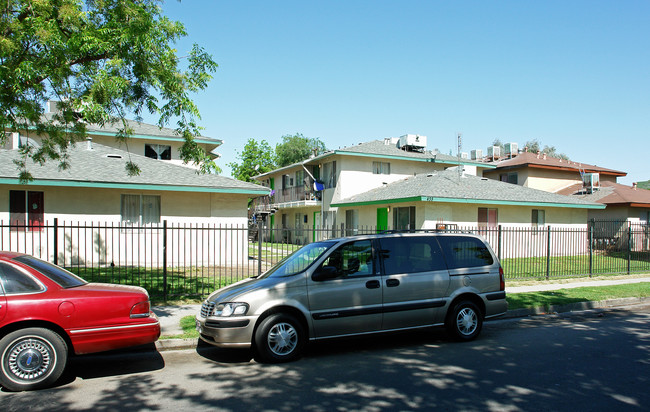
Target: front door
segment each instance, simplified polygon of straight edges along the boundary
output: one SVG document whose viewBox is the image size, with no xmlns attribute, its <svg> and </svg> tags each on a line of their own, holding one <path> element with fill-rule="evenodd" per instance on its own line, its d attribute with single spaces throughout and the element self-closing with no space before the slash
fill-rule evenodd
<svg viewBox="0 0 650 412">
<path fill-rule="evenodd" d="M 377 232 L 381 232 L 387 230 L 388 228 L 388 208 L 377 208 L 377 224 L 376 228 Z"/>
<path fill-rule="evenodd" d="M 316 281 L 308 279 L 309 302 L 315 337 L 337 336 L 367 332 L 377 331 L 381 328 L 382 314 L 382 294 L 381 277 L 377 269 L 372 251 L 372 242 L 368 240 L 361 240 L 347 243 L 334 250 L 320 266 L 325 267 L 334 274 L 335 278 L 327 280 Z"/>
</svg>

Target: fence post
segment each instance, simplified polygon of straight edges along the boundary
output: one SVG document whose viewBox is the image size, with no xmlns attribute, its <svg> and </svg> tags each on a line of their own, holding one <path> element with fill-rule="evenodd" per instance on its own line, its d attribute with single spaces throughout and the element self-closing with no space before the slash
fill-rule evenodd
<svg viewBox="0 0 650 412">
<path fill-rule="evenodd" d="M 595 221 L 592 219 L 588 224 L 588 228 L 589 256 L 589 277 L 592 277 L 593 271 L 593 236 Z"/>
<path fill-rule="evenodd" d="M 167 282 L 167 221 L 166 218 L 163 222 L 163 279 L 163 290 L 164 300 L 166 303 L 168 295 Z"/>
<path fill-rule="evenodd" d="M 632 226 L 630 221 L 628 221 L 628 237 L 627 241 L 628 245 L 627 256 L 627 274 L 629 275 L 631 272 L 631 261 L 632 241 Z"/>
<path fill-rule="evenodd" d="M 53 263 L 58 266 L 58 218 L 54 217 L 53 230 L 53 237 L 54 235 L 53 242 Z"/>
<path fill-rule="evenodd" d="M 501 256 L 502 240 L 502 225 L 498 225 L 498 246 L 497 256 L 499 260 L 501 260 Z"/>
<path fill-rule="evenodd" d="M 52 246 L 53 246 L 54 250 L 54 254 L 52 257 L 52 262 L 56 265 L 60 264 L 59 263 L 59 218 L 55 216 L 54 221 L 54 226 L 52 226 L 52 230 L 54 233 L 54 242 Z"/>
<path fill-rule="evenodd" d="M 549 280 L 550 276 L 550 266 L 551 246 L 551 229 L 550 224 L 547 229 L 547 254 L 546 275 L 546 280 Z"/>
<path fill-rule="evenodd" d="M 263 227 L 263 223 L 261 218 L 258 218 L 258 232 L 257 230 L 258 236 L 258 275 L 259 277 L 262 273 L 262 245 Z"/>
</svg>

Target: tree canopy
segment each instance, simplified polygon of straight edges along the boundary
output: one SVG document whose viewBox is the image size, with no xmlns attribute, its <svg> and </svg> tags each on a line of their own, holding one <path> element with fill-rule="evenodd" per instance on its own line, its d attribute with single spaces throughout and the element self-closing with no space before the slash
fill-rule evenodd
<svg viewBox="0 0 650 412">
<path fill-rule="evenodd" d="M 273 151 L 268 142 L 264 140 L 258 141 L 254 139 L 249 139 L 243 149 L 237 156 L 242 163 L 231 162 L 227 165 L 232 168 L 232 176 L 239 180 L 249 182 L 254 182 L 253 176 L 271 171 L 275 168 L 275 161 Z"/>
<path fill-rule="evenodd" d="M 282 143 L 277 144 L 275 149 L 276 159 L 276 163 L 278 167 L 283 167 L 308 159 L 312 154 L 317 155 L 323 153 L 327 150 L 325 145 L 319 138 L 308 138 L 299 133 L 292 135 L 288 135 L 282 136 Z"/>
<path fill-rule="evenodd" d="M 180 150 L 182 161 L 194 163 L 204 172 L 217 170 L 216 166 L 193 138 L 201 134 L 197 121 L 201 115 L 190 95 L 206 88 L 217 65 L 207 53 L 196 44 L 183 57 L 179 57 L 173 43 L 187 35 L 184 26 L 162 15 L 161 0 L 2 0 L 0 12 L 0 123 L 5 131 L 29 131 L 40 135 L 43 140 L 39 148 L 28 146 L 22 147 L 23 161 L 18 163 L 21 180 L 31 179 L 25 163 L 28 156 L 40 164 L 50 159 L 59 161 L 62 168 L 67 168 L 66 150 L 70 144 L 85 139 L 87 124 L 118 124 L 117 140 L 126 142 L 133 132 L 125 120 L 131 114 L 139 121 L 144 113 L 156 115 L 160 127 L 175 123 L 174 127 L 185 140 Z M 60 111 L 49 117 L 44 116 L 45 103 L 51 100 L 60 100 Z M 126 167 L 132 175 L 140 172 L 136 164 L 130 163 Z M 3 133 L 1 144 L 7 138 Z"/>
<path fill-rule="evenodd" d="M 537 139 L 533 139 L 526 142 L 524 146 L 527 148 L 528 152 L 536 153 L 540 152 L 547 155 L 549 157 L 557 158 L 567 160 L 570 158 L 566 154 L 557 152 L 555 146 L 551 146 L 545 145 L 543 149 L 540 149 L 541 143 Z"/>
</svg>

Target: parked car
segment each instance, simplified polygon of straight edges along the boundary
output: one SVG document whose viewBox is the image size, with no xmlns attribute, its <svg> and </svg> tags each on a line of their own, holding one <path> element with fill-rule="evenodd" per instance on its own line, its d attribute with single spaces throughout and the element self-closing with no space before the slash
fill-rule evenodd
<svg viewBox="0 0 650 412">
<path fill-rule="evenodd" d="M 253 347 L 262 361 L 279 362 L 297 359 L 306 341 L 444 325 L 455 338 L 464 341 L 474 339 L 480 333 L 484 319 L 502 315 L 507 309 L 504 274 L 497 258 L 487 243 L 479 236 L 466 234 L 417 233 L 364 235 L 316 242 L 301 248 L 259 277 L 248 279 L 216 291 L 206 299 L 196 317 L 197 328 L 203 341 L 219 347 Z"/>
<path fill-rule="evenodd" d="M 151 311 L 148 293 L 144 288 L 122 285 L 89 283 L 63 268 L 24 254 L 0 252 L 0 384 L 8 390 L 17 391 L 35 389 L 49 386 L 58 380 L 65 368 L 69 353 L 84 354 L 155 342 L 160 334 L 159 321 Z"/>
</svg>

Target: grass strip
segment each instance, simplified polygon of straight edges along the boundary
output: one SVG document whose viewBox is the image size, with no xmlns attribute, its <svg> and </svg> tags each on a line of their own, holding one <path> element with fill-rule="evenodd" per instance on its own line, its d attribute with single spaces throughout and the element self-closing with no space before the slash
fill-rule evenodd
<svg viewBox="0 0 650 412">
<path fill-rule="evenodd" d="M 532 292 L 512 293 L 507 295 L 508 307 L 509 310 L 524 308 L 549 307 L 553 305 L 561 305 L 580 302 L 597 301 L 633 297 L 650 297 L 650 283 L 640 283 L 606 286 L 581 287 L 538 292 Z"/>
</svg>

